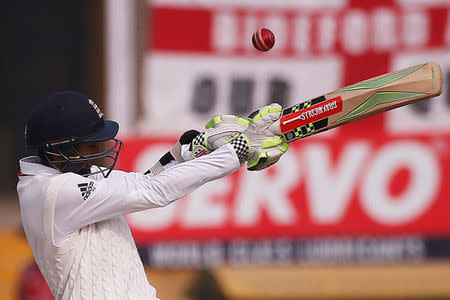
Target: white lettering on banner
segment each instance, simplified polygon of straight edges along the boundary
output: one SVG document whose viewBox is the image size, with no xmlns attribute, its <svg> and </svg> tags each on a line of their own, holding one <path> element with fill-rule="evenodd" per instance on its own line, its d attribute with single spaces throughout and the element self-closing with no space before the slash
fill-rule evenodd
<svg viewBox="0 0 450 300">
<path fill-rule="evenodd" d="M 237 264 L 258 263 L 262 264 L 267 263 L 275 263 L 279 264 L 288 263 L 293 260 L 294 254 L 294 246 L 290 241 L 281 239 L 274 242 L 271 240 L 259 240 L 255 242 L 251 242 L 243 240 L 235 240 L 230 243 L 228 247 L 228 260 L 230 264 Z"/>
<path fill-rule="evenodd" d="M 286 33 L 288 32 L 288 25 L 283 15 L 273 13 L 269 15 L 264 19 L 264 24 L 268 24 L 266 26 L 272 30 L 272 31 L 277 33 L 276 38 L 276 47 L 270 50 L 273 51 L 278 52 L 280 48 L 281 49 L 285 49 L 287 47 L 288 41 L 288 37 Z M 246 42 L 249 44 L 246 39 L 245 43 Z"/>
<path fill-rule="evenodd" d="M 202 256 L 202 250 L 199 244 L 192 243 L 184 244 L 180 245 L 167 243 L 167 244 L 156 245 L 152 250 L 149 256 L 149 260 L 153 265 L 158 266 L 193 266 L 200 265 Z"/>
<path fill-rule="evenodd" d="M 356 240 L 348 239 L 325 239 L 306 241 L 299 244 L 299 259 L 305 261 L 335 262 L 356 261 L 399 261 L 405 259 L 422 259 L 425 255 L 425 248 L 424 241 L 417 238 L 397 239 L 382 239 L 365 238 Z"/>
<path fill-rule="evenodd" d="M 269 261 L 270 261 L 271 257 L 273 257 L 273 250 L 272 246 L 271 241 L 261 241 L 258 243 L 258 247 L 255 247 L 251 249 L 251 254 L 250 252 L 251 257 L 253 257 L 255 262 L 258 263 L 265 263 Z"/>
<path fill-rule="evenodd" d="M 158 267 L 174 267 L 187 266 L 191 267 L 204 265 L 210 267 L 221 265 L 225 262 L 225 249 L 221 243 L 213 241 L 201 245 L 197 243 L 178 243 L 174 242 L 164 243 L 158 243 L 151 246 L 148 250 L 149 263 L 153 266 Z"/>
<path fill-rule="evenodd" d="M 318 47 L 322 52 L 326 52 L 331 51 L 333 46 L 336 41 L 336 21 L 334 16 L 328 14 L 320 17 L 319 22 L 318 43 Z"/>
<path fill-rule="evenodd" d="M 404 28 L 403 30 L 407 29 L 408 32 L 413 32 L 414 34 L 403 35 L 405 45 L 408 47 L 418 47 L 423 46 L 427 43 L 428 37 L 428 19 L 426 15 L 421 11 L 410 11 L 403 16 L 404 20 L 403 24 Z"/>
<path fill-rule="evenodd" d="M 285 265 L 296 263 L 317 264 L 359 262 L 381 262 L 421 261 L 427 257 L 431 257 L 427 252 L 427 241 L 419 237 L 375 238 L 340 238 L 310 239 L 291 239 L 281 238 L 257 240 L 250 240 L 240 239 L 227 242 L 215 241 L 203 243 L 196 243 L 179 241 L 173 242 L 160 242 L 152 243 L 146 247 L 148 260 L 144 254 L 142 258 L 145 265 L 149 263 L 152 267 L 171 268 L 187 266 L 198 268 L 212 267 L 222 265 L 226 263 L 233 265 L 260 264 Z"/>
<path fill-rule="evenodd" d="M 242 264 L 249 263 L 250 261 L 249 256 L 250 250 L 249 243 L 246 241 L 235 241 L 230 244 L 228 251 L 229 259 L 231 264 Z"/>
<path fill-rule="evenodd" d="M 442 181 L 438 158 L 434 152 L 424 144 L 414 141 L 404 141 L 387 143 L 377 151 L 373 151 L 368 141 L 349 142 L 344 145 L 337 158 L 332 159 L 332 150 L 327 143 L 317 141 L 307 143 L 299 148 L 293 147 L 283 156 L 277 164 L 268 170 L 256 172 L 242 172 L 240 181 L 236 182 L 227 177 L 206 185 L 187 196 L 164 208 L 152 209 L 129 215 L 127 220 L 134 229 L 156 232 L 177 224 L 187 231 L 191 229 L 223 229 L 227 221 L 235 229 L 258 226 L 263 212 L 274 226 L 301 226 L 302 222 L 301 213 L 293 202 L 306 200 L 309 210 L 310 222 L 318 226 L 336 224 L 343 221 L 355 191 L 359 191 L 358 199 L 363 214 L 378 224 L 385 226 L 401 226 L 417 220 L 429 209 L 435 199 Z M 399 170 L 407 169 L 410 175 L 406 187 L 399 193 L 393 194 L 390 189 L 392 180 Z M 301 184 L 305 185 L 305 194 L 297 195 L 292 199 L 292 189 Z M 232 189 L 237 189 L 236 196 L 229 203 L 223 195 L 228 195 Z M 139 161 L 146 161 L 143 157 L 139 157 Z"/>
<path fill-rule="evenodd" d="M 351 143 L 344 148 L 338 162 L 334 165 L 331 164 L 330 149 L 324 144 L 309 144 L 302 153 L 305 158 L 304 164 L 306 168 L 307 176 L 305 176 L 307 196 L 310 208 L 310 214 L 313 221 L 318 224 L 331 224 L 340 221 L 343 217 L 355 188 L 363 163 L 369 153 L 369 148 L 367 143 Z"/>
<path fill-rule="evenodd" d="M 344 18 L 343 23 L 343 27 L 342 38 L 344 49 L 346 49 L 348 53 L 355 55 L 360 54 L 367 50 L 368 44 L 368 18 L 362 10 L 351 10 Z"/>
<path fill-rule="evenodd" d="M 294 49 L 296 49 L 299 53 L 303 54 L 307 54 L 310 50 L 311 32 L 311 23 L 308 16 L 299 16 L 294 22 L 294 33 L 297 38 L 293 39 L 293 43 Z"/>
<path fill-rule="evenodd" d="M 255 17 L 252 13 L 248 13 L 250 14 L 245 18 L 244 27 L 245 25 L 245 32 L 252 33 L 254 32 L 257 27 L 258 29 L 258 22 L 256 16 Z M 241 39 L 245 39 L 245 41 L 241 41 L 241 45 L 242 44 L 246 45 L 246 50 L 249 51 L 254 51 L 254 47 L 253 47 L 252 43 L 249 43 L 250 37 L 248 36 L 243 35 L 242 37 L 241 35 Z M 226 31 L 229 28 L 225 28 Z"/>
<path fill-rule="evenodd" d="M 361 54 L 370 49 L 380 50 L 394 50 L 398 47 L 415 50 L 420 47 L 426 47 L 429 40 L 431 16 L 424 6 L 414 6 L 413 10 L 408 7 L 393 7 L 383 6 L 370 11 L 352 8 L 344 10 L 330 10 L 314 11 L 294 10 L 260 11 L 256 13 L 250 9 L 237 12 L 231 10 L 224 12 L 220 9 L 214 10 L 213 21 L 213 46 L 220 52 L 224 50 L 233 51 L 241 48 L 246 49 L 252 46 L 248 41 L 249 37 L 242 32 L 251 32 L 255 30 L 243 31 L 237 24 L 245 24 L 246 30 L 251 25 L 262 24 L 272 29 L 277 37 L 276 47 L 268 54 L 281 53 L 287 50 L 289 54 L 307 55 L 314 51 L 325 54 L 336 50 L 336 44 L 342 45 L 342 49 L 349 54 Z M 448 36 L 444 27 L 442 28 L 442 35 Z M 443 26 L 450 26 L 444 22 Z"/>
<path fill-rule="evenodd" d="M 240 190 L 235 199 L 234 220 L 237 225 L 244 226 L 250 226 L 258 222 L 261 216 L 261 211 L 264 209 L 272 222 L 276 225 L 285 225 L 294 224 L 298 218 L 295 207 L 292 205 L 291 200 L 288 194 L 291 187 L 298 183 L 300 175 L 302 170 L 297 161 L 294 151 L 288 151 L 280 160 L 277 164 L 277 169 L 274 174 L 268 174 L 269 170 L 254 172 L 245 172 L 240 183 Z"/>
<path fill-rule="evenodd" d="M 212 28 L 213 32 L 212 37 L 212 42 L 215 49 L 219 51 L 224 51 L 224 52 L 232 50 L 238 42 L 237 37 L 239 35 L 234 34 L 238 29 L 236 16 L 229 12 L 225 11 L 216 14 L 213 20 L 213 24 Z"/>
<path fill-rule="evenodd" d="M 224 198 L 220 195 L 226 195 L 231 189 L 230 179 L 226 177 L 205 185 L 193 192 L 187 197 L 186 202 L 185 212 L 182 217 L 181 221 L 184 227 L 188 228 L 199 227 L 218 227 L 223 226 L 226 220 L 228 211 L 227 205 L 219 200 Z"/>
<path fill-rule="evenodd" d="M 204 264 L 208 266 L 214 266 L 222 264 L 222 263 L 225 259 L 225 255 L 224 250 L 220 243 L 218 242 L 213 242 L 205 244 L 203 251 L 203 256 Z"/>
<path fill-rule="evenodd" d="M 378 42 L 372 44 L 374 49 L 382 51 L 395 47 L 397 41 L 395 33 L 397 29 L 397 24 L 396 17 L 394 13 L 391 9 L 385 8 L 379 8 L 375 10 L 373 15 L 373 19 L 372 23 L 377 25 L 373 29 L 374 40 Z"/>
<path fill-rule="evenodd" d="M 409 142 L 396 142 L 398 143 L 389 144 L 376 153 L 376 156 L 370 165 L 366 176 L 362 183 L 361 194 L 361 204 L 366 213 L 380 224 L 395 225 L 405 224 L 415 220 L 425 212 L 431 204 L 438 190 L 439 184 L 441 180 L 440 176 L 439 163 L 429 149 L 419 143 Z M 389 194 L 389 183 L 394 173 L 401 168 L 407 168 L 411 174 L 409 183 L 406 189 L 401 195 L 395 196 Z"/>
</svg>

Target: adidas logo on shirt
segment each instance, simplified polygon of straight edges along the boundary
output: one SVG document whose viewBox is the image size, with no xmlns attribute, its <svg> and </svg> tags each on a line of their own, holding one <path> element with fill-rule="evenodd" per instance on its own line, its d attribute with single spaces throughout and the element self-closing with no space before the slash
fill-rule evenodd
<svg viewBox="0 0 450 300">
<path fill-rule="evenodd" d="M 82 183 L 78 184 L 78 186 L 81 192 L 81 194 L 84 200 L 86 200 L 95 189 L 93 180 L 92 182 L 86 183 Z"/>
</svg>

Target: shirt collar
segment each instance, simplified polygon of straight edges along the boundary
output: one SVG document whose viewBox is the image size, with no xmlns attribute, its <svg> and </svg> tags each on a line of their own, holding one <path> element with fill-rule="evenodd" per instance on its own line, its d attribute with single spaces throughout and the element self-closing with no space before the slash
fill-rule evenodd
<svg viewBox="0 0 450 300">
<path fill-rule="evenodd" d="M 41 159 L 37 156 L 30 156 L 22 159 L 21 158 L 19 162 L 20 168 L 20 172 L 25 175 L 36 175 L 39 173 L 44 173 L 52 175 L 58 174 L 62 173 L 58 170 L 54 168 L 47 166 L 43 165 Z"/>
</svg>

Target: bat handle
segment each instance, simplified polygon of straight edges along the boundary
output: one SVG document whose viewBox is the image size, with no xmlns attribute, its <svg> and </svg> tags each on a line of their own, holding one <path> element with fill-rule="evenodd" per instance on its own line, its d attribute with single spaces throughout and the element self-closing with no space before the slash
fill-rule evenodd
<svg viewBox="0 0 450 300">
<path fill-rule="evenodd" d="M 274 122 L 270 125 L 268 129 L 269 129 L 269 131 L 277 135 L 283 135 L 283 132 L 281 131 L 280 120 L 281 118 L 279 119 L 275 122 Z"/>
</svg>

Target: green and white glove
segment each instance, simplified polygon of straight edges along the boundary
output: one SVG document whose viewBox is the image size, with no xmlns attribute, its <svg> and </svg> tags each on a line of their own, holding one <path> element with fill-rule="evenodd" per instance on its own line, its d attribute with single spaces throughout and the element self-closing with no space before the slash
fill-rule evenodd
<svg viewBox="0 0 450 300">
<path fill-rule="evenodd" d="M 279 131 L 278 124 L 282 109 L 279 104 L 274 103 L 254 112 L 249 116 L 249 120 L 233 115 L 222 115 L 212 118 L 205 127 L 205 132 L 200 132 L 193 130 L 185 132 L 180 139 L 147 173 L 158 174 L 171 165 L 203 156 L 217 149 L 227 143 L 229 143 L 234 147 L 241 164 L 248 160 L 247 169 L 251 171 L 264 169 L 277 162 L 280 158 L 287 150 L 289 146 L 284 137 L 276 133 Z"/>
<path fill-rule="evenodd" d="M 264 169 L 276 163 L 287 150 L 290 144 L 285 141 L 285 138 L 278 133 L 277 126 L 281 116 L 282 108 L 279 104 L 273 103 L 254 112 L 249 116 L 249 127 L 240 135 L 235 136 L 231 142 L 237 153 L 239 158 L 247 160 L 247 169 L 251 171 Z M 245 152 L 247 152 L 245 157 Z"/>
<path fill-rule="evenodd" d="M 185 131 L 176 144 L 172 146 L 170 150 L 161 157 L 145 174 L 151 174 L 156 175 L 162 172 L 166 169 L 178 163 L 191 160 L 209 153 L 215 150 L 230 141 L 234 136 L 243 132 L 247 127 L 249 123 L 246 119 L 233 115 L 220 115 L 212 118 L 205 126 L 205 132 L 201 132 L 194 130 Z"/>
<path fill-rule="evenodd" d="M 194 158 L 200 157 L 217 149 L 230 141 L 233 137 L 247 129 L 249 123 L 246 119 L 233 115 L 220 115 L 212 118 L 205 126 L 206 130 L 195 137 L 191 143 L 190 148 L 191 157 Z"/>
</svg>

